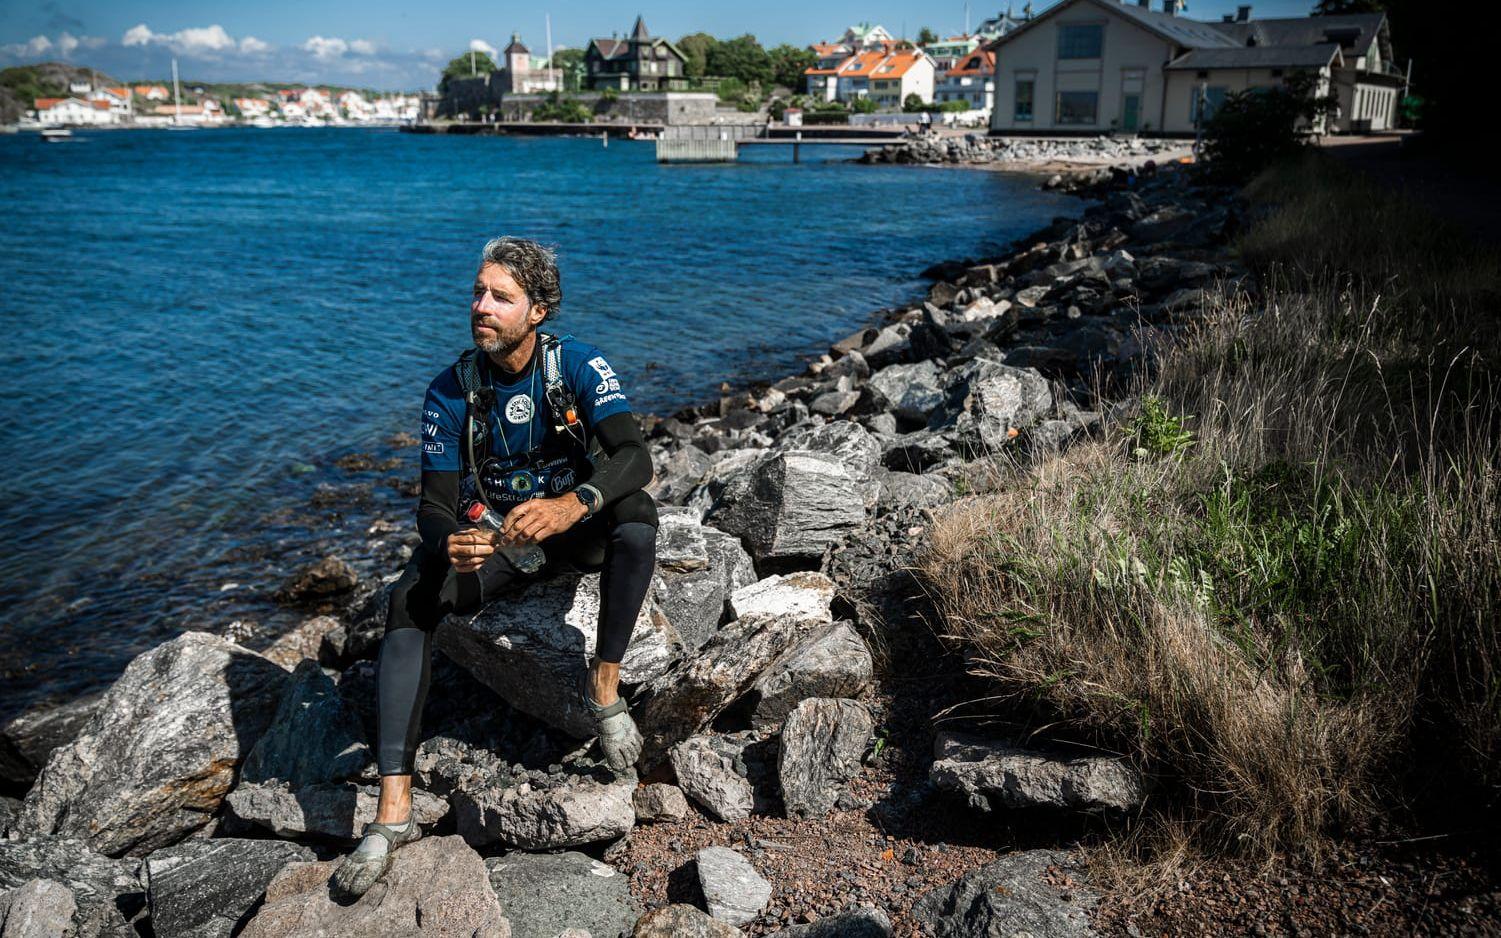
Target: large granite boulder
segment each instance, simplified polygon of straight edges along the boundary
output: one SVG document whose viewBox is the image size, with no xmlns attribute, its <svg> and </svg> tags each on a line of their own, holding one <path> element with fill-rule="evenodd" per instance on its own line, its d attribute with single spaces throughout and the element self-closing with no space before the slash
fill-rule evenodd
<svg viewBox="0 0 1501 938">
<path fill-rule="evenodd" d="M 328 880 L 341 860 L 289 864 L 267 885 L 264 904 L 240 934 L 241 938 L 282 938 L 297 934 L 324 938 L 410 938 L 423 935 L 509 938 L 512 930 L 491 885 L 483 860 L 457 836 L 423 838 L 394 852 L 385 875 L 353 904 L 341 905 L 331 897 Z"/>
<path fill-rule="evenodd" d="M 513 706 L 582 739 L 595 735 L 595 722 L 575 697 L 576 683 L 595 647 L 599 604 L 599 575 L 561 575 L 534 581 L 490 603 L 472 616 L 449 615 L 437 629 L 436 642 L 440 649 Z M 681 652 L 682 642 L 654 601 L 644 603 L 621 663 L 620 680 L 628 685 L 650 680 L 664 673 Z"/>
<path fill-rule="evenodd" d="M 682 641 L 685 655 L 695 653 L 718 629 L 725 618 L 727 601 L 733 591 L 756 580 L 753 562 L 738 538 L 730 534 L 698 524 L 696 511 L 692 509 L 659 509 L 667 519 L 673 511 L 684 511 L 693 521 L 692 535 L 673 534 L 681 542 L 690 539 L 701 546 L 707 562 L 705 566 L 685 571 L 666 569 L 659 563 L 659 574 L 652 589 L 655 600 Z M 683 528 L 686 524 L 678 523 L 674 527 Z"/>
<path fill-rule="evenodd" d="M 13 718 L 0 729 L 0 781 L 20 786 L 31 786 L 53 751 L 77 737 L 97 709 L 104 695 L 101 691 L 60 704 L 45 704 L 34 707 Z"/>
<path fill-rule="evenodd" d="M 743 855 L 722 845 L 701 848 L 695 856 L 697 874 L 709 914 L 716 919 L 738 926 L 755 920 L 771 899 L 772 886 Z"/>
<path fill-rule="evenodd" d="M 868 647 L 849 622 L 839 621 L 817 629 L 777 656 L 751 686 L 746 696 L 751 703 L 752 725 L 761 728 L 776 728 L 799 702 L 810 697 L 856 697 L 870 684 L 873 674 L 873 661 Z"/>
<path fill-rule="evenodd" d="M 1053 850 L 1030 850 L 1010 854 L 970 872 L 948 887 L 940 887 L 923 895 L 912 907 L 912 919 L 925 934 L 943 938 L 983 938 L 1026 935 L 1035 938 L 1092 938 L 1096 934 L 1090 922 L 1090 913 L 1099 896 L 1082 884 L 1083 871 L 1075 856 Z"/>
<path fill-rule="evenodd" d="M 825 813 L 833 808 L 845 782 L 859 773 L 862 757 L 872 737 L 873 721 L 867 707 L 859 702 L 837 698 L 809 698 L 798 704 L 787 717 L 782 727 L 778 768 L 784 803 L 788 816 L 811 816 Z"/>
<path fill-rule="evenodd" d="M 630 893 L 628 876 L 606 864 L 573 850 L 548 855 L 515 851 L 485 860 L 491 884 L 511 924 L 513 938 L 554 938 L 569 929 L 581 930 L 593 938 L 617 938 L 630 934 L 643 909 Z"/>
<path fill-rule="evenodd" d="M 237 818 L 257 825 L 282 837 L 318 836 L 339 839 L 351 839 L 359 836 L 365 825 L 375 820 L 379 794 L 378 785 L 361 785 L 351 782 L 309 784 L 295 789 L 284 783 L 274 781 L 266 783 L 243 783 L 228 795 L 226 801 Z M 412 791 L 413 814 L 419 824 L 435 825 L 449 810 L 448 802 L 415 787 Z"/>
<path fill-rule="evenodd" d="M 922 361 L 912 364 L 896 364 L 888 366 L 871 376 L 867 385 L 877 397 L 878 405 L 892 412 L 897 418 L 913 423 L 925 424 L 931 415 L 944 401 L 940 371 L 932 361 Z"/>
<path fill-rule="evenodd" d="M 1145 795 L 1144 777 L 1121 757 L 1052 753 L 1021 749 L 1000 741 L 954 731 L 942 731 L 936 735 L 930 777 L 937 789 L 957 792 L 966 798 L 971 806 L 986 812 L 995 807 L 1018 808 L 1042 807 L 1092 811 L 1110 810 L 1129 811 L 1140 806 Z"/>
<path fill-rule="evenodd" d="M 651 910 L 638 919 L 631 934 L 632 938 L 738 938 L 741 934 L 740 930 L 733 926 L 715 919 L 694 906 L 681 903 L 675 903 Z"/>
<path fill-rule="evenodd" d="M 506 786 L 459 787 L 451 797 L 459 833 L 472 845 L 481 846 L 495 843 L 532 850 L 580 845 L 617 838 L 629 832 L 636 822 L 632 796 L 638 780 L 632 772 L 613 778 L 606 770 L 587 774 L 567 774 Z"/>
<path fill-rule="evenodd" d="M 241 781 L 259 782 L 280 778 L 294 787 L 349 778 L 359 774 L 372 757 L 357 716 L 346 704 L 333 681 L 314 659 L 302 659 L 296 666 L 270 726 L 252 748 L 241 771 Z"/>
<path fill-rule="evenodd" d="M 269 726 L 288 678 L 287 671 L 262 656 L 211 634 L 189 631 L 136 657 L 113 684 L 77 740 L 54 751 L 26 800 L 18 826 L 25 835 L 54 833 L 82 837 L 100 853 L 141 855 L 174 842 L 207 823 L 233 785 L 238 766 Z"/>
<path fill-rule="evenodd" d="M 70 934 L 77 907 L 72 891 L 68 886 L 54 880 L 36 878 L 26 881 L 10 890 L 0 890 L 0 938 L 56 938 Z"/>
<path fill-rule="evenodd" d="M 670 759 L 679 788 L 721 820 L 730 821 L 742 819 L 749 816 L 754 806 L 754 791 L 748 777 L 736 771 L 733 758 L 717 749 L 708 736 L 696 735 L 677 744 L 670 749 Z"/>
<path fill-rule="evenodd" d="M 1047 380 L 1034 369 L 1013 367 L 982 358 L 976 358 L 950 374 L 943 407 L 935 410 L 930 420 L 930 428 L 953 426 L 966 448 L 973 452 L 996 452 L 1013 438 L 1012 431 L 1025 429 L 1049 414 L 1053 406 L 1052 392 Z"/>
<path fill-rule="evenodd" d="M 772 453 L 731 477 L 705 515 L 705 523 L 741 537 L 757 563 L 812 560 L 821 556 L 826 547 L 840 540 L 864 522 L 867 509 L 859 476 L 836 456 L 796 450 Z"/>
<path fill-rule="evenodd" d="M 21 841 L 0 841 L 0 891 L 16 888 L 34 879 L 45 879 L 60 883 L 70 889 L 76 909 L 71 923 L 77 938 L 127 936 L 137 934 L 131 923 L 145 916 L 146 897 L 138 873 L 140 861 L 110 858 L 93 850 L 83 840 L 41 836 Z"/>
<path fill-rule="evenodd" d="M 142 865 L 154 934 L 168 938 L 228 938 L 259 902 L 269 882 L 290 862 L 316 860 L 313 851 L 305 846 L 274 840 L 223 838 L 193 838 L 153 852 Z"/>
<path fill-rule="evenodd" d="M 833 621 L 829 608 L 834 589 L 832 581 L 822 574 L 806 572 L 771 577 L 733 592 L 730 603 L 736 619 L 719 631 L 695 656 L 648 683 L 638 693 L 641 704 L 637 721 L 645 743 L 639 765 L 647 771 L 660 764 L 671 746 L 700 730 L 732 701 L 741 695 L 779 652 L 818 627 Z"/>
</svg>

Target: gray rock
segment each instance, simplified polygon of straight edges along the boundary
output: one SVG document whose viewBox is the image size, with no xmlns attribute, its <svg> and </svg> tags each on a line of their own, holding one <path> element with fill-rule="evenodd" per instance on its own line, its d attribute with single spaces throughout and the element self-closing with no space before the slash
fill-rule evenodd
<svg viewBox="0 0 1501 938">
<path fill-rule="evenodd" d="M 739 929 L 711 917 L 694 906 L 676 903 L 653 909 L 638 919 L 632 932 L 632 938 L 735 938 L 741 934 Z"/>
<path fill-rule="evenodd" d="M 468 843 L 479 846 L 495 843 L 532 850 L 572 846 L 617 838 L 629 832 L 635 821 L 632 794 L 638 780 L 633 772 L 611 779 L 606 772 L 598 776 L 569 775 L 538 788 L 526 781 L 514 786 L 462 786 L 451 795 L 459 832 Z"/>
<path fill-rule="evenodd" d="M 22 841 L 0 841 L 0 892 L 39 878 L 58 882 L 69 888 L 76 904 L 73 925 L 79 938 L 136 935 L 131 922 L 144 916 L 146 898 L 138 874 L 139 861 L 112 859 L 94 851 L 82 840 L 41 836 Z"/>
<path fill-rule="evenodd" d="M 1052 850 L 1030 850 L 1010 854 L 970 872 L 948 887 L 940 887 L 923 895 L 912 907 L 912 920 L 928 934 L 941 938 L 991 938 L 995 936 L 1030 936 L 1034 938 L 1091 938 L 1096 934 L 1088 918 L 1099 897 L 1075 878 L 1082 878 L 1081 866 L 1072 855 Z M 1060 875 L 1071 877 L 1069 886 L 1059 885 Z"/>
<path fill-rule="evenodd" d="M 181 843 L 152 852 L 142 865 L 154 934 L 187 938 L 227 938 L 257 903 L 274 877 L 288 862 L 316 860 L 314 852 L 305 846 L 274 840 L 224 838 L 191 838 Z"/>
<path fill-rule="evenodd" d="M 753 921 L 765 907 L 771 896 L 771 884 L 759 874 L 749 860 L 734 850 L 720 846 L 709 846 L 698 851 L 695 857 L 698 879 L 705 898 L 707 910 L 712 917 L 737 926 Z"/>
<path fill-rule="evenodd" d="M 74 740 L 97 709 L 104 696 L 102 691 L 64 703 L 37 706 L 12 719 L 0 729 L 0 780 L 21 786 L 29 786 L 34 782 L 53 750 Z"/>
<path fill-rule="evenodd" d="M 1027 287 L 1018 291 L 1014 298 L 1017 303 L 1025 307 L 1036 307 L 1048 293 L 1050 288 L 1047 284 Z"/>
<path fill-rule="evenodd" d="M 739 820 L 749 816 L 754 806 L 754 791 L 748 779 L 736 772 L 732 760 L 716 750 L 706 736 L 694 736 L 673 746 L 669 755 L 678 784 L 682 791 L 723 821 Z"/>
<path fill-rule="evenodd" d="M 24 803 L 19 799 L 8 796 L 0 795 L 0 839 L 5 839 L 16 819 Z"/>
<path fill-rule="evenodd" d="M 779 771 L 784 803 L 788 816 L 812 816 L 826 813 L 833 808 L 844 783 L 859 773 L 863 754 L 872 736 L 873 722 L 867 706 L 855 701 L 836 698 L 809 698 L 798 704 L 786 718 L 781 733 Z"/>
<path fill-rule="evenodd" d="M 860 399 L 860 392 L 855 390 L 832 390 L 818 395 L 809 402 L 809 409 L 814 413 L 829 416 L 836 416 L 844 414 L 852 408 Z"/>
<path fill-rule="evenodd" d="M 646 771 L 661 763 L 672 745 L 695 734 L 743 692 L 780 651 L 819 626 L 833 620 L 828 608 L 833 596 L 833 582 L 822 574 L 808 572 L 771 577 L 733 592 L 730 602 L 737 619 L 720 630 L 697 654 L 677 668 L 647 683 L 637 693 L 642 702 L 637 720 L 644 742 L 640 764 Z"/>
<path fill-rule="evenodd" d="M 656 546 L 656 561 L 659 569 L 680 573 L 687 573 L 707 569 L 710 563 L 702 527 L 698 513 L 688 508 L 664 506 L 658 509 L 659 523 Z"/>
<path fill-rule="evenodd" d="M 661 572 L 654 586 L 653 596 L 682 642 L 685 654 L 696 652 L 719 628 L 725 618 L 727 601 L 732 591 L 756 580 L 753 562 L 737 537 L 710 527 L 698 527 L 709 562 L 707 568 L 688 573 Z"/>
<path fill-rule="evenodd" d="M 857 528 L 866 518 L 866 508 L 859 487 L 860 479 L 835 457 L 807 452 L 794 451 L 774 454 L 731 479 L 705 516 L 705 522 L 742 538 L 756 561 L 817 558 L 829 547 Z"/>
<path fill-rule="evenodd" d="M 633 805 L 638 822 L 658 822 L 682 820 L 689 815 L 690 808 L 682 790 L 676 785 L 664 783 L 648 783 L 640 786 L 633 793 Z"/>
<path fill-rule="evenodd" d="M 894 414 L 883 411 L 863 418 L 863 423 L 871 433 L 880 436 L 892 436 L 898 433 L 898 424 Z"/>
<path fill-rule="evenodd" d="M 237 767 L 268 727 L 289 675 L 272 661 L 216 636 L 190 630 L 134 658 L 108 692 L 77 740 L 54 751 L 27 798 L 17 826 L 26 834 L 79 835 L 102 853 L 141 855 L 176 841 L 207 823 L 234 782 Z"/>
<path fill-rule="evenodd" d="M 892 933 L 892 925 L 887 915 L 878 908 L 861 908 L 822 918 L 812 923 L 796 925 L 771 933 L 769 938 L 888 938 Z"/>
<path fill-rule="evenodd" d="M 1146 793 L 1142 775 L 1120 757 L 1064 755 L 1020 749 L 996 740 L 946 730 L 937 734 L 930 777 L 937 788 L 963 794 L 973 807 L 987 812 L 996 805 L 1011 808 L 1043 807 L 1095 811 L 1107 809 L 1125 811 L 1139 807 Z"/>
<path fill-rule="evenodd" d="M 954 498 L 953 486 L 941 476 L 883 469 L 878 471 L 877 478 L 881 487 L 880 506 L 889 510 L 905 508 L 917 508 L 936 507 L 946 504 Z"/>
<path fill-rule="evenodd" d="M 438 627 L 435 644 L 448 656 L 516 708 L 578 737 L 585 738 L 595 735 L 594 717 L 584 711 L 574 693 L 578 676 L 587 666 L 587 658 L 594 653 L 599 605 L 599 575 L 572 576 L 564 574 L 535 581 L 470 616 L 448 616 Z M 621 682 L 632 685 L 661 675 L 678 656 L 683 643 L 654 601 L 643 604 L 621 664 Z"/>
<path fill-rule="evenodd" d="M 340 860 L 288 864 L 267 887 L 264 904 L 241 934 L 241 938 L 282 938 L 293 935 L 316 935 L 322 938 L 403 938 L 425 935 L 509 938 L 512 930 L 492 887 L 483 860 L 457 836 L 423 838 L 392 853 L 390 866 L 380 881 L 354 903 L 343 906 L 332 899 L 327 882 Z"/>
<path fill-rule="evenodd" d="M 880 445 L 863 426 L 851 420 L 834 420 L 827 423 L 793 428 L 780 437 L 773 448 L 780 452 L 803 451 L 832 457 L 844 466 L 859 481 L 866 481 L 880 462 Z"/>
<path fill-rule="evenodd" d="M 878 368 L 901 359 L 908 353 L 911 324 L 904 322 L 898 322 L 881 328 L 874 339 L 860 350 L 863 355 L 872 368 Z"/>
<path fill-rule="evenodd" d="M 358 576 L 350 564 L 338 557 L 329 556 L 301 568 L 292 574 L 275 594 L 277 601 L 287 603 L 302 603 L 314 601 L 350 591 L 358 583 Z"/>
<path fill-rule="evenodd" d="M 489 873 L 489 881 L 511 923 L 513 938 L 555 938 L 570 928 L 596 938 L 612 938 L 629 935 L 642 910 L 629 891 L 629 877 L 606 864 L 573 850 L 555 854 L 534 854 L 514 850 L 504 856 L 486 859 L 485 865 Z"/>
<path fill-rule="evenodd" d="M 284 668 L 294 669 L 301 660 L 323 658 L 335 660 L 341 639 L 331 636 L 344 626 L 335 616 L 323 615 L 309 618 L 279 637 L 262 651 L 263 655 Z"/>
<path fill-rule="evenodd" d="M 684 443 L 664 459 L 653 458 L 653 463 L 656 473 L 652 482 L 646 487 L 646 491 L 661 502 L 668 504 L 682 504 L 693 487 L 698 484 L 712 464 L 710 456 L 691 444 Z"/>
<path fill-rule="evenodd" d="M 72 890 L 61 882 L 45 879 L 31 879 L 0 895 L 0 938 L 59 938 L 70 933 L 77 909 Z"/>
<path fill-rule="evenodd" d="M 954 434 L 925 430 L 921 430 L 896 436 L 883 441 L 882 456 L 883 466 L 892 471 L 907 472 L 921 474 L 954 458 Z"/>
<path fill-rule="evenodd" d="M 348 783 L 313 784 L 294 789 L 285 783 L 241 783 L 225 799 L 237 818 L 260 826 L 282 837 L 313 835 L 344 839 L 357 838 L 365 825 L 375 820 L 379 794 L 379 786 Z M 414 788 L 412 792 L 413 814 L 418 823 L 428 825 L 436 824 L 449 811 L 448 803 L 430 793 Z"/>
<path fill-rule="evenodd" d="M 942 405 L 944 398 L 938 369 L 932 361 L 924 361 L 913 364 L 893 364 L 872 375 L 867 386 L 879 394 L 886 407 L 899 419 L 925 423 L 934 410 Z"/>
<path fill-rule="evenodd" d="M 295 787 L 357 776 L 372 756 L 357 717 L 345 703 L 333 681 L 325 674 L 316 660 L 303 659 L 296 667 L 283 695 L 272 723 L 250 751 L 240 774 L 241 782 L 260 782 L 279 778 Z"/>
<path fill-rule="evenodd" d="M 839 621 L 828 625 L 808 635 L 774 659 L 752 685 L 746 696 L 751 702 L 753 727 L 776 728 L 800 701 L 812 697 L 855 697 L 867 687 L 873 676 L 873 660 L 867 645 L 847 621 Z"/>
<path fill-rule="evenodd" d="M 982 452 L 995 452 L 1010 442 L 1012 429 L 1025 429 L 1050 412 L 1053 405 L 1052 393 L 1047 381 L 1034 369 L 1016 368 L 978 357 L 951 374 L 943 411 L 935 413 L 934 421 L 941 425 L 953 425 L 970 448 Z"/>
</svg>

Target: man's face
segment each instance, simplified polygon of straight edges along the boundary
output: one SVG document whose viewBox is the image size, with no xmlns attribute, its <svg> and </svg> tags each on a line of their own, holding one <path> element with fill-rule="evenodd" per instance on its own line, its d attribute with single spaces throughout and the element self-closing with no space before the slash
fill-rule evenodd
<svg viewBox="0 0 1501 938">
<path fill-rule="evenodd" d="M 471 305 L 471 331 L 476 346 L 484 352 L 503 354 L 515 349 L 545 317 L 546 308 L 534 306 L 506 268 L 498 264 L 485 264 L 477 272 L 473 287 L 473 299 Z"/>
</svg>

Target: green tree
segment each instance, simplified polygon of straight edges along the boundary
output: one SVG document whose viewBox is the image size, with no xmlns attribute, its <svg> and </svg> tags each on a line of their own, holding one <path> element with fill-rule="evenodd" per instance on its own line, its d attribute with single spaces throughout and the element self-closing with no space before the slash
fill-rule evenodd
<svg viewBox="0 0 1501 938">
<path fill-rule="evenodd" d="M 553 57 L 552 67 L 556 69 L 562 79 L 563 90 L 570 91 L 578 91 L 582 88 L 586 71 L 584 50 L 573 48 L 555 50 Z"/>
<path fill-rule="evenodd" d="M 907 112 L 919 112 L 930 110 L 931 106 L 926 102 L 916 93 L 909 93 L 905 98 L 903 102 L 903 110 Z"/>
<path fill-rule="evenodd" d="M 762 85 L 769 84 L 773 78 L 773 70 L 770 57 L 753 35 L 747 34 L 719 43 L 709 51 L 706 65 L 708 74 L 736 78 L 748 85 L 754 83 Z"/>
<path fill-rule="evenodd" d="M 1281 87 L 1266 89 L 1258 88 L 1228 95 L 1204 124 L 1202 152 L 1205 172 L 1212 177 L 1228 181 L 1245 181 L 1273 162 L 1295 152 L 1307 143 L 1311 126 L 1333 114 L 1339 100 L 1333 92 L 1318 94 L 1318 76 L 1312 72 L 1297 72 L 1288 76 Z"/>
<path fill-rule="evenodd" d="M 445 68 L 438 87 L 440 93 L 446 94 L 450 80 L 481 76 L 497 69 L 496 65 L 487 53 L 480 51 L 464 52 L 451 60 Z"/>
<path fill-rule="evenodd" d="M 775 84 L 786 87 L 796 92 L 802 90 L 806 84 L 804 71 L 816 63 L 816 57 L 811 49 L 782 44 L 770 50 L 768 54 L 771 62 Z"/>
<path fill-rule="evenodd" d="M 711 50 L 719 45 L 719 41 L 713 36 L 703 32 L 699 32 L 685 35 L 676 44 L 686 57 L 685 72 L 686 76 L 694 80 L 701 80 L 707 73 L 707 64 Z"/>
<path fill-rule="evenodd" d="M 926 46 L 935 43 L 939 41 L 939 36 L 930 28 L 925 26 L 920 29 L 916 39 L 917 46 Z"/>
<path fill-rule="evenodd" d="M 872 99 L 868 97 L 859 97 L 853 101 L 850 108 L 852 112 L 864 114 L 873 113 L 878 109 L 876 102 Z"/>
</svg>

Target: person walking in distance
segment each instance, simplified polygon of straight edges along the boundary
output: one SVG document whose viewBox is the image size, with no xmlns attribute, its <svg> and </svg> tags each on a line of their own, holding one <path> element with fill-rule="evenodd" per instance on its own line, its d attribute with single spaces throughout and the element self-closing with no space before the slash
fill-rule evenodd
<svg viewBox="0 0 1501 938">
<path fill-rule="evenodd" d="M 595 654 L 579 668 L 578 701 L 595 718 L 600 748 L 612 771 L 628 770 L 640 756 L 642 739 L 618 690 L 619 667 L 654 572 L 658 517 L 653 499 L 642 489 L 653 477 L 650 455 L 617 372 L 600 350 L 569 335 L 559 336 L 538 328 L 558 315 L 563 297 L 555 254 L 535 241 L 503 236 L 483 246 L 468 318 L 474 345 L 429 383 L 422 413 L 421 492 L 416 520 L 422 540 L 392 590 L 378 664 L 377 761 L 381 782 L 377 816 L 331 879 L 336 895 L 361 896 L 385 872 L 393 849 L 422 835 L 411 815 L 411 777 L 429 679 L 433 631 L 445 614 L 474 612 L 516 582 L 562 569 L 601 573 Z"/>
</svg>

